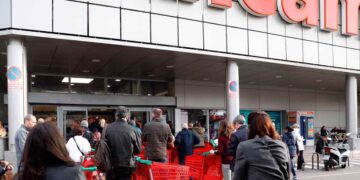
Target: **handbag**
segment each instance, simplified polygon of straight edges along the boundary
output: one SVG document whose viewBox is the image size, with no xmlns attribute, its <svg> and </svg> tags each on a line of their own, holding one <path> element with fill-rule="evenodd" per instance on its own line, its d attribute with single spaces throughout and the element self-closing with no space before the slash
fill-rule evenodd
<svg viewBox="0 0 360 180">
<path fill-rule="evenodd" d="M 103 131 L 103 133 L 102 137 L 98 142 L 96 145 L 95 149 L 96 149 L 95 153 L 94 158 L 98 164 L 98 169 L 102 172 L 106 172 L 112 169 L 111 158 L 110 150 L 105 140 L 105 138 L 106 126 Z"/>
<path fill-rule="evenodd" d="M 79 151 L 82 155 L 83 157 L 85 155 L 80 149 L 74 136 L 73 139 Z"/>
</svg>

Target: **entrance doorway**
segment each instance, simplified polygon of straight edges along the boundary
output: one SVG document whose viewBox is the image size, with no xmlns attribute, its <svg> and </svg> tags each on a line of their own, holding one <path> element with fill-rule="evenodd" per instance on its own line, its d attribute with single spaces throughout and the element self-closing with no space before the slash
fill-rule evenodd
<svg viewBox="0 0 360 180">
<path fill-rule="evenodd" d="M 83 107 L 69 107 L 59 106 L 57 111 L 57 115 L 58 119 L 57 124 L 58 127 L 60 132 L 62 132 L 63 136 L 67 138 L 68 140 L 68 137 L 72 128 L 75 124 L 75 123 L 79 123 L 79 125 L 81 121 L 85 119 L 88 119 L 88 112 L 87 108 Z"/>
</svg>

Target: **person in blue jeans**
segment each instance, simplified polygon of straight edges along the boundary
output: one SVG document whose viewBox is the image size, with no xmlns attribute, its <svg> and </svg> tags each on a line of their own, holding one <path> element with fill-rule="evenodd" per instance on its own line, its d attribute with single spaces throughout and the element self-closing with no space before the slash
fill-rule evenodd
<svg viewBox="0 0 360 180">
<path fill-rule="evenodd" d="M 186 156 L 194 154 L 193 153 L 193 151 L 194 145 L 199 143 L 200 142 L 199 138 L 188 129 L 188 127 L 187 123 L 183 123 L 182 126 L 183 130 L 179 132 L 175 138 L 175 145 L 178 146 L 178 150 L 179 162 L 180 165 L 185 165 Z"/>
<path fill-rule="evenodd" d="M 293 175 L 293 180 L 295 180 L 297 179 L 295 170 L 293 160 L 296 156 L 297 152 L 296 141 L 294 137 L 292 132 L 295 130 L 288 126 L 285 129 L 285 133 L 282 138 L 284 142 L 287 146 L 289 151 L 290 159 L 291 171 Z"/>
</svg>

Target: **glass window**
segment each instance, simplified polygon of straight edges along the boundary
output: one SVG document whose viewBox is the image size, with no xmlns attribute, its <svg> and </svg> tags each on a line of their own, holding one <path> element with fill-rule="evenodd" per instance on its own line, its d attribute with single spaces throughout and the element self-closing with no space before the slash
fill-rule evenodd
<svg viewBox="0 0 360 180">
<path fill-rule="evenodd" d="M 104 79 L 100 78 L 96 78 L 91 81 L 88 83 L 77 83 L 77 81 L 73 81 L 74 78 L 71 78 L 71 92 L 74 93 L 78 93 L 95 94 L 103 94 L 105 93 L 104 86 Z M 91 79 L 93 78 L 89 78 L 89 80 Z"/>
<path fill-rule="evenodd" d="M 29 78 L 31 78 L 31 91 L 34 92 L 49 92 L 64 93 L 68 93 L 68 83 L 63 83 L 62 81 L 64 77 L 50 76 L 37 75 L 33 75 Z"/>
<path fill-rule="evenodd" d="M 118 94 L 119 95 L 129 95 L 133 94 L 135 88 L 132 86 L 136 86 L 136 81 L 131 80 L 115 79 L 108 79 L 108 83 L 107 87 L 108 89 L 108 93 Z"/>
<path fill-rule="evenodd" d="M 167 96 L 169 94 L 168 91 L 168 83 L 166 82 L 159 82 L 145 81 L 141 81 L 141 95 L 152 96 Z"/>
<path fill-rule="evenodd" d="M 218 136 L 218 132 L 220 125 L 221 120 L 222 120 L 226 118 L 226 111 L 224 110 L 211 110 L 209 111 L 210 117 L 209 121 L 210 135 L 210 139 L 216 139 Z"/>
<path fill-rule="evenodd" d="M 37 119 L 41 118 L 48 122 L 53 122 L 55 126 L 57 123 L 57 106 L 55 105 L 34 105 L 33 107 L 32 105 L 33 114 Z"/>
</svg>

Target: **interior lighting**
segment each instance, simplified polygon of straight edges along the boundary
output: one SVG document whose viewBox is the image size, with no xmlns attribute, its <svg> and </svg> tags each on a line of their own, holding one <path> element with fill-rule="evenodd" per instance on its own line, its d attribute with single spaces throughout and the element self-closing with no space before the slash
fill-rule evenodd
<svg viewBox="0 0 360 180">
<path fill-rule="evenodd" d="M 92 83 L 91 82 L 95 79 L 91 78 L 77 78 L 71 77 L 71 83 L 86 84 Z M 69 83 L 69 79 L 68 77 L 64 77 L 62 81 L 62 83 Z"/>
<path fill-rule="evenodd" d="M 35 78 L 37 76 L 33 74 L 33 75 L 30 76 L 33 78 Z"/>
<path fill-rule="evenodd" d="M 115 79 L 115 82 L 121 82 L 121 79 Z"/>
<path fill-rule="evenodd" d="M 249 83 L 249 84 L 254 85 L 256 83 L 252 81 L 250 82 Z"/>
<path fill-rule="evenodd" d="M 204 81 L 209 81 L 209 78 L 203 78 Z"/>
<path fill-rule="evenodd" d="M 280 79 L 284 76 L 280 75 L 276 75 L 275 77 L 276 79 Z"/>
<path fill-rule="evenodd" d="M 91 62 L 96 63 L 98 63 L 102 61 L 99 59 L 92 59 Z"/>
<path fill-rule="evenodd" d="M 318 83 L 319 83 L 323 81 L 324 80 L 319 79 L 315 81 Z"/>
<path fill-rule="evenodd" d="M 171 69 L 175 68 L 174 67 L 173 65 L 169 65 L 167 66 L 166 67 L 166 68 Z"/>
</svg>

